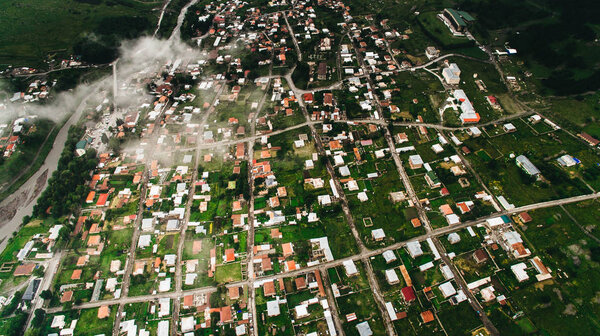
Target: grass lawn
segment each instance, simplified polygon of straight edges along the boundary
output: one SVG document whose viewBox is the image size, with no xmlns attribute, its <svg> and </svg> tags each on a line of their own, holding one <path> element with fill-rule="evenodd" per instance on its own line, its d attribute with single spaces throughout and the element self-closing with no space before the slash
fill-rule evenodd
<svg viewBox="0 0 600 336">
<path fill-rule="evenodd" d="M 0 9 L 3 19 L 3 23 L 0 28 L 0 65 L 4 64 L 42 66 L 42 62 L 48 54 L 60 51 L 64 54 L 68 55 L 76 39 L 86 33 L 93 33 L 103 18 L 114 16 L 146 16 L 154 24 L 157 20 L 157 14 L 151 10 L 163 4 L 161 2 L 122 0 L 118 2 L 101 1 L 97 4 L 86 3 L 82 1 L 68 0 L 50 0 L 46 1 L 26 0 L 8 0 L 0 3 Z"/>
<path fill-rule="evenodd" d="M 217 266 L 215 273 L 215 281 L 220 284 L 238 281 L 242 281 L 241 267 L 241 263 L 238 262 L 234 263 L 226 264 Z"/>
<path fill-rule="evenodd" d="M 108 335 L 112 333 L 112 329 L 114 320 L 117 310 L 117 306 L 110 306 L 110 316 L 106 318 L 102 319 L 98 319 L 98 312 L 99 308 L 95 308 L 91 309 L 81 310 L 81 314 L 75 330 L 75 334 L 80 335 L 94 335 L 103 334 Z"/>
</svg>

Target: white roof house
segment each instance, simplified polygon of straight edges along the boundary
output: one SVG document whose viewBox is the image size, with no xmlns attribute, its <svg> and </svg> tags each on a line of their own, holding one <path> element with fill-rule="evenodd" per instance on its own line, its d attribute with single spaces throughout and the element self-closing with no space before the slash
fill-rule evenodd
<svg viewBox="0 0 600 336">
<path fill-rule="evenodd" d="M 145 248 L 149 246 L 151 242 L 151 235 L 140 235 L 138 242 L 138 248 Z"/>
<path fill-rule="evenodd" d="M 421 165 L 424 163 L 420 155 L 416 154 L 417 155 L 413 155 L 409 156 L 409 162 L 413 165 L 418 166 L 416 165 Z"/>
<path fill-rule="evenodd" d="M 399 279 L 395 269 L 389 269 L 385 271 L 386 282 L 387 281 L 389 285 L 397 284 L 399 281 Z"/>
<path fill-rule="evenodd" d="M 450 281 L 448 282 L 446 282 L 438 286 L 441 292 L 445 299 L 451 296 L 456 294 L 456 290 Z"/>
<path fill-rule="evenodd" d="M 151 231 L 153 230 L 154 222 L 154 218 L 143 218 L 142 221 L 141 227 L 143 231 Z"/>
<path fill-rule="evenodd" d="M 169 231 L 175 231 L 179 230 L 179 220 L 175 219 L 171 219 L 167 221 L 166 230 Z"/>
<path fill-rule="evenodd" d="M 158 324 L 157 336 L 169 336 L 170 332 L 169 327 L 169 320 L 162 320 L 164 321 L 160 321 Z"/>
<path fill-rule="evenodd" d="M 345 269 L 345 271 L 348 276 L 352 276 L 358 274 L 358 271 L 355 264 L 353 260 L 348 260 L 343 262 L 343 265 Z"/>
<path fill-rule="evenodd" d="M 318 203 L 321 205 L 330 205 L 332 201 L 330 195 L 326 194 L 327 195 L 320 195 L 316 198 L 318 198 Z"/>
<path fill-rule="evenodd" d="M 511 270 L 519 282 L 527 281 L 529 278 L 529 276 L 526 271 L 527 265 L 523 262 L 519 263 L 511 266 Z"/>
<path fill-rule="evenodd" d="M 363 192 L 358 193 L 357 196 L 360 201 L 363 202 L 367 201 L 369 199 L 366 193 L 366 192 L 363 191 Z"/>
<path fill-rule="evenodd" d="M 417 241 L 411 241 L 406 244 L 406 247 L 410 255 L 414 258 L 423 254 L 420 243 Z"/>
<path fill-rule="evenodd" d="M 375 229 L 371 231 L 372 237 L 376 241 L 384 239 L 386 237 L 385 233 L 383 229 L 379 228 L 380 229 Z"/>
<path fill-rule="evenodd" d="M 171 278 L 167 278 L 159 282 L 159 292 L 166 292 L 170 290 L 171 288 Z"/>
<path fill-rule="evenodd" d="M 461 241 L 460 235 L 458 233 L 454 232 L 448 235 L 448 240 L 450 243 L 451 244 L 455 244 Z"/>
<path fill-rule="evenodd" d="M 186 332 L 193 331 L 195 327 L 195 318 L 192 316 L 187 316 L 189 317 L 185 317 L 181 318 L 181 331 L 185 333 Z"/>
<path fill-rule="evenodd" d="M 280 314 L 279 300 L 277 299 L 275 299 L 275 300 L 267 302 L 267 313 L 269 317 L 281 315 Z"/>
<path fill-rule="evenodd" d="M 369 336 L 373 335 L 373 333 L 368 322 L 369 321 L 365 321 L 360 323 L 355 326 L 360 336 Z"/>
<path fill-rule="evenodd" d="M 450 215 L 446 215 L 446 219 L 449 225 L 452 225 L 460 223 L 460 217 L 455 214 L 448 214 Z"/>
<path fill-rule="evenodd" d="M 393 251 L 394 250 L 388 250 L 384 252 L 383 253 L 382 255 L 386 262 L 387 263 L 393 262 L 393 261 L 397 260 L 397 258 Z"/>
<path fill-rule="evenodd" d="M 348 166 L 341 166 L 343 167 L 339 167 L 339 172 L 341 176 L 349 176 L 351 174 L 349 169 Z"/>
</svg>

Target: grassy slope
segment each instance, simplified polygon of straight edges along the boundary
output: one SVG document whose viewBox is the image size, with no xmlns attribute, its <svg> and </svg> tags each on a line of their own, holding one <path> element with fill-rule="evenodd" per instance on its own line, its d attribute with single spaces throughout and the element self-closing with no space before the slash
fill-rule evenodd
<svg viewBox="0 0 600 336">
<path fill-rule="evenodd" d="M 156 23 L 158 14 L 152 10 L 160 6 L 161 2 L 144 2 L 129 0 L 110 1 L 104 0 L 100 5 L 87 4 L 69 0 L 48 0 L 44 1 L 28 0 L 7 0 L 0 2 L 1 23 L 0 28 L 0 65 L 8 63 L 15 65 L 35 65 L 40 66 L 47 54 L 54 51 L 69 50 L 75 41 L 81 34 L 93 32 L 98 23 L 105 17 L 119 15 L 148 15 L 151 22 Z M 113 3 L 112 7 L 106 4 Z"/>
</svg>

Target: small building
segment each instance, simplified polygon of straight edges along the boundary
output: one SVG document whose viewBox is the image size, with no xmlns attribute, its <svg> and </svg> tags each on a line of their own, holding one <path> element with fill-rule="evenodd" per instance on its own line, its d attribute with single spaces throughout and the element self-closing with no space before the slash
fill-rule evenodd
<svg viewBox="0 0 600 336">
<path fill-rule="evenodd" d="M 456 290 L 450 281 L 449 281 L 439 285 L 439 289 L 444 297 L 445 298 L 447 298 L 456 294 Z"/>
<path fill-rule="evenodd" d="M 386 236 L 384 230 L 380 228 L 371 231 L 372 237 L 375 241 L 380 241 L 384 240 Z"/>
<path fill-rule="evenodd" d="M 423 254 L 420 243 L 417 241 L 411 241 L 405 244 L 408 251 L 412 258 L 418 257 L 419 256 Z"/>
<path fill-rule="evenodd" d="M 389 285 L 394 285 L 398 283 L 399 283 L 399 279 L 395 269 L 389 269 L 385 271 L 386 282 L 387 281 Z"/>
<path fill-rule="evenodd" d="M 416 300 L 416 296 L 412 286 L 407 286 L 403 288 L 402 287 L 401 292 L 403 299 L 407 302 L 411 302 L 415 300 Z"/>
<path fill-rule="evenodd" d="M 539 176 L 541 173 L 537 167 L 525 156 L 523 155 L 519 155 L 516 159 L 516 164 L 528 174 L 532 176 Z"/>
<path fill-rule="evenodd" d="M 481 248 L 479 249 L 478 249 L 473 253 L 473 257 L 477 264 L 482 263 L 488 260 L 488 254 Z"/>
<path fill-rule="evenodd" d="M 358 271 L 355 264 L 353 260 L 346 260 L 348 261 L 344 261 L 343 264 L 345 271 L 346 275 L 350 277 L 353 276 L 358 275 Z"/>
<path fill-rule="evenodd" d="M 360 336 L 369 336 L 373 335 L 373 333 L 367 320 L 363 322 L 359 323 L 356 326 L 356 328 Z"/>
<path fill-rule="evenodd" d="M 388 264 L 392 262 L 397 260 L 397 258 L 393 250 L 388 250 L 384 252 L 383 252 L 382 256 L 386 262 L 386 264 Z"/>
<path fill-rule="evenodd" d="M 423 161 L 420 155 L 416 154 L 418 155 L 411 155 L 409 158 L 409 164 L 411 169 L 418 169 L 422 167 L 424 162 Z"/>
<path fill-rule="evenodd" d="M 521 262 L 522 263 L 516 264 L 511 266 L 511 270 L 515 276 L 518 281 L 521 282 L 527 281 L 529 279 L 529 275 L 527 274 L 526 269 L 527 267 L 525 263 Z"/>
<path fill-rule="evenodd" d="M 448 240 L 450 244 L 455 244 L 460 242 L 461 240 L 460 235 L 458 233 L 454 232 L 448 235 Z"/>
<path fill-rule="evenodd" d="M 280 315 L 280 311 L 279 302 L 276 298 L 276 300 L 270 301 L 267 302 L 267 314 L 269 317 L 278 316 Z"/>
</svg>

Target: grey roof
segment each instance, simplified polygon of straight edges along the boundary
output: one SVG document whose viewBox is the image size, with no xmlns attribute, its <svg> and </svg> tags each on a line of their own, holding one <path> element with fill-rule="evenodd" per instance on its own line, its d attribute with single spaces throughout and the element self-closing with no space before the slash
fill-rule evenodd
<svg viewBox="0 0 600 336">
<path fill-rule="evenodd" d="M 25 292 L 22 298 L 22 300 L 30 301 L 34 298 L 42 279 L 36 278 L 29 283 Z"/>
<path fill-rule="evenodd" d="M 373 333 L 367 321 L 365 321 L 356 325 L 356 328 L 361 336 L 369 336 L 373 335 Z"/>
<path fill-rule="evenodd" d="M 522 167 L 528 174 L 533 175 L 537 175 L 541 173 L 538 169 L 527 157 L 523 155 L 519 155 L 516 159 L 518 165 Z"/>
</svg>

